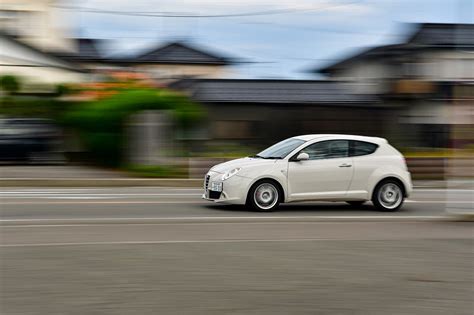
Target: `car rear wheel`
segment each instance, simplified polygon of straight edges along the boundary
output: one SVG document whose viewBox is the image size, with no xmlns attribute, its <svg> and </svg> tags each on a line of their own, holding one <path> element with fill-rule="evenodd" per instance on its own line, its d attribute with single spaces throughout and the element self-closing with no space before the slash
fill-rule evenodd
<svg viewBox="0 0 474 315">
<path fill-rule="evenodd" d="M 378 210 L 383 211 L 397 211 L 403 205 L 404 199 L 404 194 L 402 185 L 396 180 L 389 179 L 381 182 L 377 185 L 375 189 L 373 194 L 372 201 L 374 205 Z"/>
<path fill-rule="evenodd" d="M 259 211 L 266 212 L 272 211 L 278 207 L 280 200 L 280 193 L 278 188 L 276 184 L 269 180 L 263 180 L 253 185 L 249 192 L 247 200 L 247 204 L 255 210 Z"/>
</svg>

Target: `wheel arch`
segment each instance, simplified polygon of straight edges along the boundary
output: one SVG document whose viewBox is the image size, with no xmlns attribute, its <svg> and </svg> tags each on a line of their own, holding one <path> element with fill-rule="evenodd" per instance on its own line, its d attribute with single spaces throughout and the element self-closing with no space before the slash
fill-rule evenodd
<svg viewBox="0 0 474 315">
<path fill-rule="evenodd" d="M 387 180 L 391 180 L 395 181 L 399 183 L 402 189 L 403 195 L 405 197 L 407 197 L 407 189 L 406 185 L 403 181 L 403 180 L 398 177 L 394 175 L 389 175 L 380 179 L 379 179 L 373 187 L 369 195 L 371 199 L 374 197 L 373 195 L 375 191 L 376 187 L 378 187 L 382 182 Z"/>
<path fill-rule="evenodd" d="M 246 203 L 248 202 L 252 188 L 256 185 L 264 181 L 269 181 L 274 183 L 277 188 L 279 192 L 279 201 L 280 203 L 285 202 L 286 198 L 286 192 L 283 186 L 278 179 L 270 176 L 267 176 L 256 179 L 249 185 L 248 191 L 247 189 Z"/>
</svg>

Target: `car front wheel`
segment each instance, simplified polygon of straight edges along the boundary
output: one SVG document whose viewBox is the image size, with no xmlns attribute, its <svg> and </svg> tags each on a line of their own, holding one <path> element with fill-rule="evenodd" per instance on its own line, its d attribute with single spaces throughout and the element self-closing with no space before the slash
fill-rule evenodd
<svg viewBox="0 0 474 315">
<path fill-rule="evenodd" d="M 402 185 L 398 181 L 389 179 L 381 182 L 377 185 L 374 191 L 372 201 L 374 205 L 378 210 L 383 211 L 397 211 L 403 205 L 404 199 L 404 194 Z"/>
<path fill-rule="evenodd" d="M 253 185 L 249 192 L 247 203 L 249 206 L 258 211 L 263 211 L 265 212 L 272 211 L 278 207 L 280 200 L 280 193 L 278 188 L 275 183 L 269 180 L 263 180 Z"/>
</svg>

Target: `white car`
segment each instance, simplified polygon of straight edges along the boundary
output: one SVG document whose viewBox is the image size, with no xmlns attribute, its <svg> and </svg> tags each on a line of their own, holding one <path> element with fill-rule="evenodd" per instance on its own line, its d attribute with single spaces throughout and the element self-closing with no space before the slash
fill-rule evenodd
<svg viewBox="0 0 474 315">
<path fill-rule="evenodd" d="M 304 201 L 344 201 L 354 206 L 362 205 L 365 201 L 372 201 L 376 208 L 383 211 L 397 211 L 412 191 L 411 175 L 408 171 L 404 157 L 383 138 L 349 135 L 314 134 L 293 137 L 280 142 L 253 156 L 232 160 L 212 167 L 205 177 L 203 198 L 219 203 L 244 204 L 260 211 L 272 211 L 281 203 Z"/>
</svg>

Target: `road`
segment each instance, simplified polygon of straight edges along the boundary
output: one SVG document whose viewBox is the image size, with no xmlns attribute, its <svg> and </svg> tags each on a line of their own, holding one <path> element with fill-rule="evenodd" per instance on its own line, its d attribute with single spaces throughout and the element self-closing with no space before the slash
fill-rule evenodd
<svg viewBox="0 0 474 315">
<path fill-rule="evenodd" d="M 274 213 L 255 213 L 241 207 L 216 205 L 200 199 L 200 189 L 131 187 L 127 188 L 66 188 L 62 189 L 2 188 L 0 192 L 1 202 L 1 314 L 382 314 L 472 314 L 474 310 L 472 299 L 474 279 L 474 238 L 472 223 L 439 220 L 449 207 L 472 205 L 472 190 L 419 189 L 413 194 L 399 213 L 383 213 L 375 211 L 370 204 L 356 208 L 340 203 L 306 203 L 285 205 Z"/>
<path fill-rule="evenodd" d="M 381 213 L 374 210 L 370 204 L 355 208 L 349 206 L 344 203 L 299 203 L 284 205 L 277 211 L 272 213 L 257 213 L 249 211 L 242 207 L 217 205 L 201 199 L 202 189 L 174 188 L 136 187 L 129 188 L 52 188 L 48 189 L 20 188 L 0 188 L 0 196 L 2 203 L 2 220 L 57 220 L 93 219 L 97 220 L 101 218 L 108 219 L 170 218 L 209 217 L 215 218 L 224 217 L 267 217 L 282 216 L 295 217 L 308 216 L 321 218 L 336 217 L 393 217 L 421 216 L 432 217 L 444 214 L 447 206 L 464 205 L 473 204 L 473 191 L 468 189 L 445 190 L 441 189 L 418 189 L 406 202 L 402 210 L 396 213 Z"/>
</svg>

